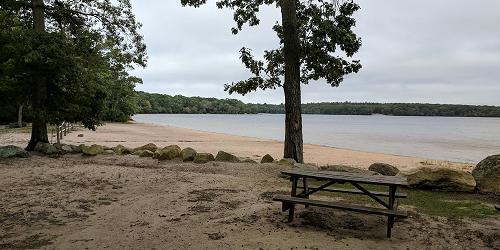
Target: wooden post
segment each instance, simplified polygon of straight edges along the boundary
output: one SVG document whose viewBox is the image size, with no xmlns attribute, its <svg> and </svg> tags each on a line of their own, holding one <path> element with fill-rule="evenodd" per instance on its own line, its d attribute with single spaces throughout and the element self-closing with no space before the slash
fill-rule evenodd
<svg viewBox="0 0 500 250">
<path fill-rule="evenodd" d="M 307 180 L 307 178 L 305 177 L 303 177 L 303 181 L 304 193 L 304 195 L 305 193 L 304 198 L 309 199 L 309 195 L 306 194 L 310 191 L 309 190 Z M 305 204 L 305 208 L 307 208 L 310 206 L 307 204 Z"/>
<path fill-rule="evenodd" d="M 291 195 L 292 197 L 296 197 L 296 193 L 297 187 L 298 177 L 294 176 L 291 177 L 292 182 L 292 186 Z M 288 222 L 292 222 L 294 217 L 294 213 L 295 203 L 291 203 L 290 206 L 288 218 Z"/>
<path fill-rule="evenodd" d="M 63 122 L 63 126 L 64 136 L 68 135 L 67 134 L 67 123 L 65 122 Z"/>
<path fill-rule="evenodd" d="M 391 185 L 390 187 L 389 185 L 389 210 L 394 210 L 394 203 L 396 190 L 396 186 Z M 387 237 L 390 238 L 391 236 L 391 230 L 394 224 L 394 216 L 390 215 L 388 216 L 388 220 Z"/>
</svg>

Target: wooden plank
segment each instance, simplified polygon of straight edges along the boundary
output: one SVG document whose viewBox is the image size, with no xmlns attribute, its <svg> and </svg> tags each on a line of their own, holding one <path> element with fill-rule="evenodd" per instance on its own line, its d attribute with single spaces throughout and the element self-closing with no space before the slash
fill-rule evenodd
<svg viewBox="0 0 500 250">
<path fill-rule="evenodd" d="M 362 212 L 372 214 L 383 215 L 388 216 L 403 217 L 401 218 L 407 217 L 407 213 L 395 210 L 383 209 L 371 207 L 367 207 L 358 205 L 351 204 L 338 202 L 332 202 L 313 200 L 296 197 L 292 197 L 283 195 L 278 195 L 272 199 L 275 201 L 279 201 L 287 203 L 304 204 L 302 205 L 308 204 L 314 206 L 332 208 L 336 209 L 340 209 L 357 212 Z"/>
<path fill-rule="evenodd" d="M 359 194 L 364 195 L 364 193 L 362 191 L 355 189 L 332 188 L 325 188 L 320 191 L 335 192 L 342 193 Z M 376 196 L 389 197 L 389 193 L 387 192 L 369 191 Z M 405 193 L 396 193 L 395 196 L 397 198 L 407 198 L 407 194 Z M 317 189 L 319 188 L 313 187 L 308 187 L 308 189 L 312 191 Z M 300 187 L 299 185 L 298 189 L 304 189 L 304 187 Z"/>
<path fill-rule="evenodd" d="M 355 177 L 364 179 L 377 180 L 397 180 L 402 181 L 406 180 L 406 177 L 402 176 L 392 176 L 374 175 L 370 175 L 359 173 L 342 172 L 334 171 L 315 170 L 297 169 L 289 169 L 291 170 L 286 170 L 282 172 L 291 175 L 309 175 L 329 177 L 334 176 L 341 176 L 354 178 Z"/>
<path fill-rule="evenodd" d="M 391 182 L 407 182 L 407 178 L 403 176 L 393 176 L 373 175 L 369 175 L 357 173 L 340 172 L 332 171 L 325 171 L 309 170 L 293 169 L 289 170 L 283 171 L 284 174 L 297 175 L 310 175 L 313 177 L 322 177 L 329 178 L 333 177 L 350 178 L 357 178 L 363 180 L 378 182 L 382 182 L 386 181 Z"/>
<path fill-rule="evenodd" d="M 407 178 L 402 176 L 372 176 L 356 173 L 339 172 L 331 171 L 302 170 L 298 169 L 292 169 L 290 170 L 286 170 L 281 172 L 282 174 L 291 176 L 302 177 L 307 177 L 316 179 L 321 180 L 333 180 L 341 182 L 349 181 L 353 181 L 359 183 L 372 184 L 387 185 L 408 186 Z"/>
</svg>

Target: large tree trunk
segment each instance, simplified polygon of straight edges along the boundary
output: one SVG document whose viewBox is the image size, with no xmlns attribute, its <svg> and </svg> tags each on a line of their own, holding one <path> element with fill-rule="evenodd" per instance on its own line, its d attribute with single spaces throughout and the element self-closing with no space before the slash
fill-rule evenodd
<svg viewBox="0 0 500 250">
<path fill-rule="evenodd" d="M 23 108 L 24 105 L 22 104 L 20 104 L 18 108 L 18 121 L 17 121 L 19 129 L 20 128 L 24 127 L 23 126 L 22 118 Z"/>
<path fill-rule="evenodd" d="M 33 117 L 32 129 L 31 138 L 26 150 L 33 150 L 38 142 L 48 142 L 47 126 L 46 119 L 46 111 L 45 113 L 47 94 L 47 87 L 46 78 L 42 75 L 34 76 L 33 87 L 32 104 L 34 116 Z M 45 32 L 45 17 L 44 12 L 45 6 L 43 0 L 32 0 L 33 25 L 33 29 L 37 32 Z"/>
<path fill-rule="evenodd" d="M 285 135 L 284 158 L 292 158 L 301 163 L 303 162 L 303 145 L 302 128 L 301 105 L 300 72 L 300 47 L 298 33 L 296 10 L 297 0 L 281 0 L 281 6 L 283 33 L 284 51 L 285 73 L 284 89 L 285 99 L 285 111 L 286 115 L 285 122 Z"/>
</svg>

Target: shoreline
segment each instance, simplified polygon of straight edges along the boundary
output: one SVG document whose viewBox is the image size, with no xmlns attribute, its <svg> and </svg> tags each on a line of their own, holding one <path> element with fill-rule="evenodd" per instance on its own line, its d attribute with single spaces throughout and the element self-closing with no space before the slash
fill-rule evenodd
<svg viewBox="0 0 500 250">
<path fill-rule="evenodd" d="M 162 124 L 138 122 L 128 123 L 107 123 L 93 131 L 82 129 L 72 132 L 62 139 L 62 143 L 79 145 L 80 144 L 98 144 L 113 147 L 119 144 L 129 147 L 137 147 L 149 143 L 154 143 L 160 147 L 176 144 L 182 148 L 191 147 L 200 152 L 205 152 L 215 154 L 220 150 L 234 154 L 240 157 L 248 157 L 259 161 L 263 155 L 269 154 L 278 160 L 282 158 L 283 142 L 276 140 L 204 131 Z M 373 163 L 380 162 L 394 165 L 404 172 L 420 167 L 445 167 L 469 171 L 473 170 L 473 164 L 429 159 L 421 157 L 405 156 L 374 152 L 370 152 L 313 144 L 304 144 L 304 162 L 320 165 L 346 165 L 366 169 Z M 12 144 L 24 147 L 29 139 L 29 133 L 12 133 L 10 134 L 0 134 L 0 144 Z M 83 133 L 83 137 L 77 136 Z"/>
<path fill-rule="evenodd" d="M 476 164 L 471 162 L 464 162 L 452 161 L 441 159 L 435 159 L 423 157 L 406 155 L 401 155 L 389 153 L 372 151 L 366 151 L 348 148 L 339 147 L 327 145 L 310 143 L 303 143 L 304 147 L 306 145 L 322 147 L 331 148 L 337 150 L 344 150 L 356 152 L 361 153 L 380 154 L 397 157 L 404 157 L 417 158 L 424 159 L 430 161 L 439 161 L 452 163 L 457 164 Z M 164 124 L 151 122 L 142 122 L 132 121 L 129 123 L 134 123 L 152 125 L 156 125 L 174 128 L 177 129 L 190 130 L 196 132 L 200 132 L 204 133 L 215 134 L 223 136 L 231 136 L 247 138 L 251 140 L 265 140 L 283 144 L 285 142 L 282 140 L 271 139 L 260 137 L 247 136 L 243 135 L 229 134 L 220 132 L 216 132 L 205 130 L 195 129 L 189 128 L 185 128 L 177 126 Z"/>
</svg>

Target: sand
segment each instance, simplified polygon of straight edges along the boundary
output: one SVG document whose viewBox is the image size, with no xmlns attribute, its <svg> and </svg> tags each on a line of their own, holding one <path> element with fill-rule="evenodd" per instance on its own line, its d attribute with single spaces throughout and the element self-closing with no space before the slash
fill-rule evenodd
<svg viewBox="0 0 500 250">
<path fill-rule="evenodd" d="M 286 167 L 275 164 L 258 164 L 213 162 L 202 165 L 177 161 L 159 161 L 130 155 L 85 157 L 81 155 L 66 155 L 56 159 L 34 155 L 27 159 L 5 159 L 0 161 L 0 249 L 30 249 L 34 248 L 53 249 L 500 249 L 499 234 L 500 218 L 476 219 L 450 219 L 429 216 L 414 212 L 412 207 L 401 205 L 400 209 L 408 212 L 411 217 L 395 223 L 392 239 L 385 238 L 386 217 L 319 208 L 297 206 L 296 217 L 293 223 L 286 223 L 286 214 L 281 211 L 281 203 L 271 201 L 273 195 L 289 191 L 289 181 L 278 177 L 279 172 Z M 165 135 L 156 142 L 171 143 L 172 137 Z M 131 135 L 137 144 L 141 144 L 140 135 Z M 134 126 L 113 126 L 119 128 L 127 129 Z M 318 195 L 319 199 L 333 199 Z M 197 136 L 205 140 L 202 133 Z M 84 139 L 91 139 L 90 133 Z"/>
<path fill-rule="evenodd" d="M 249 157 L 259 161 L 264 154 L 270 154 L 276 159 L 281 159 L 283 155 L 283 142 L 272 140 L 230 135 L 200 131 L 163 125 L 139 123 L 133 123 L 124 124 L 118 123 L 109 123 L 100 127 L 95 131 L 83 129 L 70 133 L 61 142 L 72 144 L 97 144 L 109 146 L 115 146 L 119 144 L 130 147 L 135 147 L 150 143 L 154 143 L 159 146 L 164 146 L 176 144 L 183 148 L 191 147 L 200 152 L 207 152 L 215 155 L 220 149 L 241 157 Z M 418 157 L 409 157 L 378 153 L 366 152 L 309 144 L 304 144 L 304 158 L 306 163 L 312 163 L 320 165 L 335 164 L 347 165 L 367 169 L 372 163 L 379 162 L 387 163 L 396 166 L 402 171 L 406 171 L 423 166 L 441 166 L 469 171 L 474 167 L 470 164 L 427 159 Z M 0 144 L 13 144 L 22 146 L 26 145 L 30 134 L 0 134 Z M 83 133 L 83 137 L 77 136 Z"/>
</svg>

